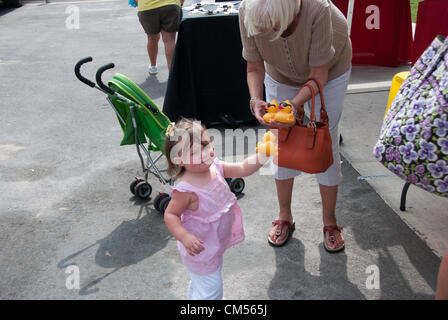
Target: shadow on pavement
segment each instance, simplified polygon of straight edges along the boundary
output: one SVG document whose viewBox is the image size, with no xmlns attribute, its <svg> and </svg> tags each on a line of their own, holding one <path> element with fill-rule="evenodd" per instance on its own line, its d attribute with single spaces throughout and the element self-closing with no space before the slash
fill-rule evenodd
<svg viewBox="0 0 448 320">
<path fill-rule="evenodd" d="M 295 238 L 291 238 L 288 244 L 284 247 L 275 249 L 276 257 L 276 272 L 270 284 L 268 291 L 269 298 L 274 300 L 307 299 L 364 299 L 364 295 L 359 290 L 356 285 L 350 282 L 347 277 L 347 255 L 343 252 L 337 255 L 330 255 L 326 253 L 322 246 L 319 247 L 321 259 L 320 268 L 320 275 L 313 275 L 306 271 L 304 265 L 305 251 L 303 243 L 299 240 Z"/>
<path fill-rule="evenodd" d="M 11 12 L 15 10 L 16 9 L 18 8 L 7 8 L 0 5 L 0 16 L 2 16 Z"/>
<path fill-rule="evenodd" d="M 304 261 L 305 256 L 304 244 L 293 236 L 285 247 L 275 248 L 276 264 L 276 272 L 268 290 L 269 298 L 274 299 L 365 299 L 370 297 L 366 295 L 366 280 L 369 276 L 365 269 L 370 265 L 377 265 L 379 270 L 380 287 L 375 299 L 434 299 L 430 292 L 436 290 L 437 277 L 440 260 L 429 248 L 379 196 L 367 182 L 357 180 L 358 173 L 344 160 L 342 167 L 344 180 L 339 189 L 337 212 L 338 224 L 345 227 L 343 233 L 346 240 L 346 248 L 343 252 L 332 254 L 325 251 L 322 243 L 319 244 L 320 260 L 320 275 L 313 275 L 305 270 Z M 296 226 L 296 236 L 301 227 Z M 350 266 L 346 265 L 348 256 L 350 260 Z"/>
<path fill-rule="evenodd" d="M 367 182 L 357 180 L 358 173 L 344 160 L 343 169 L 344 178 L 346 181 L 340 191 L 337 212 L 341 212 L 341 222 L 352 230 L 354 240 L 361 250 L 377 252 L 377 261 L 381 276 L 381 299 L 433 299 L 435 296 L 416 293 L 413 289 L 414 285 L 421 287 L 423 285 L 435 291 L 440 260 L 430 249 L 424 241 L 412 230 L 405 223 L 381 198 Z"/>
<path fill-rule="evenodd" d="M 136 264 L 154 254 L 165 247 L 171 236 L 164 224 L 163 217 L 159 213 L 154 210 L 149 208 L 151 202 L 147 201 L 143 201 L 133 196 L 129 201 L 135 201 L 135 206 L 140 206 L 138 215 L 136 219 L 124 221 L 108 235 L 92 244 L 65 258 L 59 262 L 58 268 L 65 268 L 70 265 L 77 264 L 72 260 L 84 252 L 97 245 L 99 246 L 95 256 L 95 263 L 102 268 L 110 268 L 114 270 L 94 279 L 88 279 L 86 284 L 80 288 L 79 295 L 88 295 L 93 293 L 97 293 L 100 289 L 95 286 L 112 274 L 125 267 Z"/>
<path fill-rule="evenodd" d="M 148 76 L 145 82 L 138 84 L 139 87 L 147 94 L 149 98 L 153 101 L 161 97 L 164 97 L 166 89 L 167 83 L 165 82 L 159 82 L 159 80 L 157 76 Z M 158 107 L 161 112 L 162 111 L 163 105 L 159 106 Z"/>
</svg>

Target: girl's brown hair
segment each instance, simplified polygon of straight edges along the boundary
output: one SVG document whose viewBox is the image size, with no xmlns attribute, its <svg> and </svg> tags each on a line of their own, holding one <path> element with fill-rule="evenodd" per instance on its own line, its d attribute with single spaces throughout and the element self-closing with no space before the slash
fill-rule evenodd
<svg viewBox="0 0 448 320">
<path fill-rule="evenodd" d="M 194 140 L 199 138 L 199 142 L 206 129 L 203 125 L 200 124 L 200 121 L 186 118 L 182 118 L 174 124 L 171 128 L 167 129 L 167 135 L 165 141 L 165 153 L 168 164 L 167 172 L 172 178 L 176 179 L 183 175 L 185 171 L 185 167 L 175 164 L 171 158 L 172 154 L 172 150 L 177 143 L 182 143 L 183 136 L 187 141 L 189 137 L 190 146 L 193 144 Z M 199 137 L 195 137 L 193 128 L 199 124 L 201 129 Z M 184 136 L 188 133 L 188 137 Z M 180 154 L 177 156 L 181 156 Z"/>
</svg>

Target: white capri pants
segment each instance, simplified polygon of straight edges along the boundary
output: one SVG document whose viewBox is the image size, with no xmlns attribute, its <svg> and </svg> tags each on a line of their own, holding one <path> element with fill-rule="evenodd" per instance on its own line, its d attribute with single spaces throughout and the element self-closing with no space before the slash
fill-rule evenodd
<svg viewBox="0 0 448 320">
<path fill-rule="evenodd" d="M 327 186 L 337 186 L 342 180 L 339 150 L 339 136 L 338 127 L 342 113 L 344 100 L 350 76 L 351 69 L 345 73 L 338 77 L 327 82 L 323 89 L 326 108 L 329 119 L 329 127 L 332 140 L 332 147 L 334 162 L 324 173 L 315 174 L 319 184 Z M 278 82 L 271 77 L 266 72 L 264 82 L 266 90 L 266 97 L 268 102 L 274 100 L 280 101 L 291 100 L 296 96 L 300 87 L 286 85 Z M 292 178 L 300 174 L 302 171 L 277 166 L 271 161 L 271 170 L 276 180 L 284 180 Z M 315 98 L 316 106 L 315 113 L 316 119 L 320 119 L 320 108 L 321 104 L 320 95 Z M 311 100 L 309 100 L 305 109 L 305 113 L 309 117 L 311 110 Z"/>
<path fill-rule="evenodd" d="M 190 275 L 190 282 L 188 290 L 188 300 L 223 300 L 223 293 L 222 268 L 222 264 L 214 273 L 203 275 L 199 275 L 189 271 Z"/>
</svg>

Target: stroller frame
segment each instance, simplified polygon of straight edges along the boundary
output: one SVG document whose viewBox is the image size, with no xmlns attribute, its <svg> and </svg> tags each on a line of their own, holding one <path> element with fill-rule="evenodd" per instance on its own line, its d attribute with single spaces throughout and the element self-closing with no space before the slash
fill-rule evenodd
<svg viewBox="0 0 448 320">
<path fill-rule="evenodd" d="M 162 184 L 174 185 L 174 180 L 165 178 L 162 173 L 167 171 L 167 169 L 159 169 L 156 164 L 164 154 L 163 150 L 154 160 L 149 150 L 153 149 L 151 138 L 147 136 L 148 142 L 147 148 L 144 143 L 140 143 L 138 137 L 138 127 L 134 110 L 142 105 L 141 104 L 124 96 L 102 82 L 102 74 L 107 70 L 115 67 L 114 63 L 110 63 L 102 66 L 96 72 L 96 84 L 81 75 L 80 69 L 83 64 L 93 61 L 93 57 L 85 57 L 77 62 L 74 69 L 76 77 L 82 82 L 87 85 L 98 90 L 108 95 L 106 99 L 116 114 L 121 124 L 125 126 L 126 122 L 112 101 L 111 96 L 114 96 L 126 103 L 129 104 L 129 110 L 131 117 L 134 134 L 134 140 L 144 176 L 144 178 L 135 177 L 130 186 L 130 190 L 133 194 L 142 199 L 147 199 L 152 192 L 152 188 L 148 181 L 148 172 L 157 177 Z M 154 201 L 154 205 L 157 210 L 163 213 L 168 205 L 170 198 L 169 194 L 159 192 Z M 151 112 L 156 113 L 161 112 L 155 108 L 148 105 L 142 106 L 148 108 Z M 146 164 L 143 158 L 141 151 L 146 155 Z"/>
</svg>

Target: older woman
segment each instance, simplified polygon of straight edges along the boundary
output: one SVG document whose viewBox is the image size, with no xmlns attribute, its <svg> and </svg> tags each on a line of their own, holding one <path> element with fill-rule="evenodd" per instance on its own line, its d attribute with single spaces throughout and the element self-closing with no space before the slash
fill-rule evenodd
<svg viewBox="0 0 448 320">
<path fill-rule="evenodd" d="M 331 134 L 334 162 L 328 170 L 316 175 L 322 199 L 324 246 L 327 251 L 336 252 L 344 249 L 345 243 L 341 232 L 342 228 L 337 225 L 335 213 L 338 186 L 342 178 L 338 145 L 339 139 L 338 126 L 341 116 L 351 68 L 352 49 L 345 17 L 329 0 L 244 0 L 241 4 L 239 13 L 240 29 L 243 46 L 243 57 L 247 62 L 247 81 L 251 97 L 250 102 L 251 111 L 261 124 L 267 125 L 262 119 L 267 103 L 262 99 L 264 87 L 267 101 L 275 99 L 279 101 L 290 100 L 295 108 L 302 106 L 312 97 L 309 88 L 300 89 L 303 84 L 309 83 L 317 94 L 320 90 L 314 81 L 309 81 L 310 77 L 317 79 L 323 87 Z M 275 246 L 280 246 L 286 243 L 295 227 L 291 209 L 291 203 L 294 177 L 300 174 L 300 171 L 279 167 L 272 164 L 279 205 L 279 213 L 268 236 L 269 243 Z M 269 124 L 275 127 L 281 127 L 286 125 L 279 123 Z M 315 117 L 319 120 L 319 109 L 317 108 Z M 320 105 L 320 99 L 316 99 L 316 105 Z"/>
</svg>

